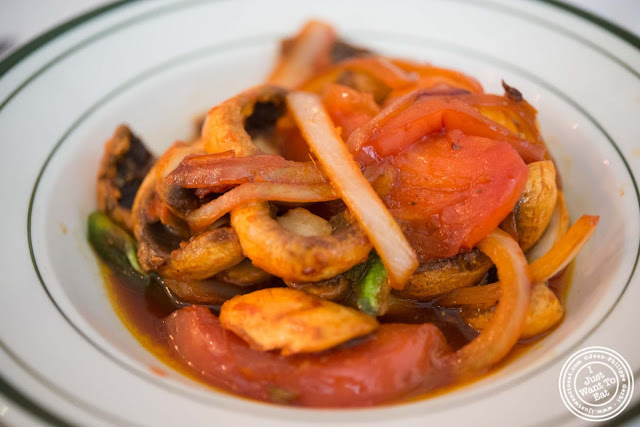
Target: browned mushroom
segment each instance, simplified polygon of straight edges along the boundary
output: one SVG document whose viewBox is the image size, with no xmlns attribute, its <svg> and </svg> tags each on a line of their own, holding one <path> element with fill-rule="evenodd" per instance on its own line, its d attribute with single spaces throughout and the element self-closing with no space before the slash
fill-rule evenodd
<svg viewBox="0 0 640 427">
<path fill-rule="evenodd" d="M 145 176 L 155 161 L 154 157 L 147 149 L 139 138 L 131 132 L 127 126 L 121 125 L 116 130 L 113 135 L 105 144 L 104 153 L 99 168 L 96 191 L 98 208 L 131 232 L 133 225 L 131 217 L 131 208 L 137 191 Z"/>
<path fill-rule="evenodd" d="M 173 228 L 162 223 L 157 215 L 154 206 L 159 199 L 156 190 L 157 172 L 154 167 L 147 176 L 140 187 L 133 205 L 133 228 L 134 234 L 138 241 L 138 258 L 142 268 L 148 271 L 155 271 L 165 276 L 182 281 L 205 279 L 241 262 L 244 258 L 243 254 L 234 232 L 229 228 L 214 228 L 194 237 L 190 238 L 181 234 Z"/>
<path fill-rule="evenodd" d="M 288 287 L 306 292 L 307 293 L 320 297 L 326 300 L 335 301 L 341 301 L 347 297 L 351 291 L 351 287 L 347 278 L 341 275 L 332 278 L 316 282 L 285 282 Z"/>
<path fill-rule="evenodd" d="M 548 287 L 546 283 L 538 283 L 533 286 L 531 293 L 531 300 L 528 307 L 520 336 L 521 339 L 531 338 L 539 335 L 551 329 L 562 317 L 564 313 L 564 308 L 554 293 Z M 493 316 L 494 308 L 475 308 L 469 307 L 461 310 L 461 316 L 467 323 L 476 329 L 481 330 L 490 322 Z"/>
<path fill-rule="evenodd" d="M 186 281 L 177 280 L 166 277 L 159 279 L 160 281 L 180 303 L 193 304 L 198 304 L 214 306 L 220 306 L 226 301 L 238 295 L 242 295 L 264 288 L 263 284 L 258 284 L 246 286 L 237 286 L 219 281 L 214 278 L 210 279 Z"/>
<path fill-rule="evenodd" d="M 525 251 L 532 247 L 544 232 L 551 219 L 556 203 L 557 196 L 556 175 L 555 168 L 552 161 L 546 160 L 528 164 L 529 170 L 529 175 L 525 189 L 514 210 L 515 222 L 521 248 Z"/>
<path fill-rule="evenodd" d="M 343 230 L 327 236 L 303 236 L 289 231 L 272 218 L 270 210 L 265 203 L 251 203 L 235 209 L 231 212 L 231 222 L 245 253 L 255 265 L 287 281 L 298 282 L 313 282 L 331 278 L 346 271 L 354 265 L 364 261 L 372 247 L 366 235 L 356 222 Z"/>
<path fill-rule="evenodd" d="M 476 249 L 469 252 L 464 252 L 449 258 L 429 261 L 420 265 L 416 271 L 410 278 L 402 291 L 392 291 L 400 297 L 422 300 L 430 300 L 451 290 L 476 285 L 485 275 L 492 264 L 487 256 Z"/>
<path fill-rule="evenodd" d="M 241 262 L 223 271 L 216 275 L 215 279 L 226 283 L 244 287 L 261 284 L 273 279 L 273 276 L 261 269 L 253 265 L 250 259 L 246 258 Z"/>
</svg>

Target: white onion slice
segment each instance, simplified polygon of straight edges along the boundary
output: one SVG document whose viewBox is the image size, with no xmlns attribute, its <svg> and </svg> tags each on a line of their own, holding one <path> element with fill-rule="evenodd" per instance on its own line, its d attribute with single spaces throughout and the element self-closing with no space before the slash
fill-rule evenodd
<svg viewBox="0 0 640 427">
<path fill-rule="evenodd" d="M 304 137 L 328 175 L 335 189 L 356 218 L 371 241 L 383 262 L 389 276 L 391 286 L 396 289 L 401 289 L 418 265 L 417 257 L 400 228 L 384 204 L 363 175 L 358 164 L 353 159 L 346 146 L 339 136 L 318 96 L 310 93 L 294 92 L 286 96 L 288 105 Z"/>
</svg>

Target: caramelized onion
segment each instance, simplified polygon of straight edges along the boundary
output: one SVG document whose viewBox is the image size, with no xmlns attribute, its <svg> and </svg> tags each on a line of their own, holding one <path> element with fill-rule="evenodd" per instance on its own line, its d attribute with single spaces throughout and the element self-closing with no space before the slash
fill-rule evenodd
<svg viewBox="0 0 640 427">
<path fill-rule="evenodd" d="M 193 189 L 206 188 L 213 192 L 223 192 L 231 186 L 249 182 L 274 182 L 290 184 L 319 184 L 329 182 L 320 169 L 312 162 L 293 162 L 276 155 L 258 155 L 243 157 L 235 157 L 232 152 L 188 156 L 165 179 L 165 184 Z"/>
<path fill-rule="evenodd" d="M 594 232 L 599 221 L 599 216 L 582 215 L 560 240 L 544 255 L 529 266 L 530 273 L 533 281 L 538 282 L 547 280 L 555 275 L 567 266 L 575 257 Z"/>
<path fill-rule="evenodd" d="M 528 276 L 526 259 L 517 243 L 506 233 L 500 229 L 496 230 L 479 242 L 477 247 L 493 261 L 497 268 L 502 295 L 491 321 L 484 329 L 479 336 L 456 352 L 454 364 L 461 374 L 466 374 L 483 371 L 498 362 L 508 353 L 519 338 L 530 298 L 531 283 Z"/>
<path fill-rule="evenodd" d="M 330 178 L 337 192 L 350 209 L 365 231 L 383 262 L 389 274 L 391 286 L 400 290 L 419 264 L 416 256 L 397 223 L 361 172 L 359 167 L 338 135 L 318 96 L 308 93 L 296 92 L 287 95 L 287 102 L 302 133 Z"/>
<path fill-rule="evenodd" d="M 268 183 L 249 183 L 243 184 L 228 191 L 212 201 L 205 204 L 188 214 L 186 218 L 190 228 L 195 231 L 202 230 L 230 211 L 247 203 L 257 201 L 305 202 L 319 202 L 333 200 L 338 198 L 330 184 L 303 185 Z"/>
<path fill-rule="evenodd" d="M 592 235 L 598 223 L 599 217 L 595 216 L 583 215 L 555 245 L 543 256 L 528 266 L 529 272 L 532 282 L 544 282 L 556 275 L 572 261 Z M 497 282 L 488 285 L 457 289 L 450 292 L 439 299 L 437 303 L 444 307 L 469 305 L 490 306 L 500 300 L 501 286 Z"/>
<path fill-rule="evenodd" d="M 415 76 L 405 71 L 386 58 L 374 56 L 368 56 L 364 57 L 359 57 L 344 61 L 322 74 L 304 83 L 300 88 L 301 90 L 319 93 L 323 90 L 326 84 L 339 82 L 341 77 L 346 72 L 351 72 L 372 78 L 378 85 L 382 85 L 386 87 L 385 93 L 390 89 L 404 88 L 417 82 Z"/>
<path fill-rule="evenodd" d="M 309 78 L 321 69 L 329 65 L 329 57 L 331 48 L 336 40 L 336 34 L 332 26 L 320 21 L 309 21 L 299 33 L 293 39 L 285 40 L 280 59 L 268 79 L 269 83 L 291 88 L 295 87 Z"/>
<path fill-rule="evenodd" d="M 416 82 L 404 88 L 394 90 L 390 93 L 385 101 L 387 105 L 393 100 L 405 95 L 411 91 L 418 89 L 440 90 L 445 93 L 449 92 L 453 89 L 463 94 L 470 93 L 483 93 L 483 89 L 480 83 L 475 79 L 458 71 L 445 68 L 436 67 L 429 64 L 425 64 L 399 59 L 392 59 L 392 63 L 407 72 L 418 74 L 418 78 Z"/>
<path fill-rule="evenodd" d="M 455 289 L 438 299 L 438 304 L 445 307 L 472 305 L 476 306 L 484 306 L 486 307 L 494 305 L 500 300 L 501 291 L 500 290 L 500 282 L 496 282 L 487 285 L 462 288 Z"/>
</svg>

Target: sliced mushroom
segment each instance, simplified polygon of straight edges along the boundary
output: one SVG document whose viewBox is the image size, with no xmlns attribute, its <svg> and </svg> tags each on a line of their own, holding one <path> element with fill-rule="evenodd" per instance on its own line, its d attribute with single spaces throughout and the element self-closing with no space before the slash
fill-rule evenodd
<svg viewBox="0 0 640 427">
<path fill-rule="evenodd" d="M 556 204 L 550 221 L 541 237 L 537 241 L 526 253 L 527 258 L 530 263 L 535 261 L 548 252 L 558 240 L 564 236 L 569 228 L 569 214 L 565 199 L 562 191 L 558 190 Z"/>
<path fill-rule="evenodd" d="M 514 210 L 516 227 L 521 248 L 525 251 L 532 247 L 544 232 L 551 219 L 556 203 L 557 196 L 556 175 L 556 171 L 552 161 L 546 160 L 528 164 L 529 170 L 529 175 L 525 189 Z"/>
<path fill-rule="evenodd" d="M 181 242 L 179 248 L 172 251 L 164 264 L 156 269 L 162 276 L 184 281 L 205 279 L 213 276 L 239 263 L 245 258 L 243 254 L 237 238 L 233 230 L 229 226 L 215 229 L 209 230 L 186 241 Z"/>
<path fill-rule="evenodd" d="M 284 112 L 286 90 L 277 86 L 263 85 L 243 92 L 238 95 L 223 102 L 209 112 L 203 126 L 202 137 L 206 151 L 210 153 L 218 153 L 233 150 L 236 156 L 240 157 L 262 153 L 251 138 L 257 135 L 272 130 L 277 120 Z"/>
<path fill-rule="evenodd" d="M 155 172 L 156 175 L 155 188 L 161 199 L 172 212 L 175 215 L 181 218 L 185 218 L 188 213 L 198 208 L 201 204 L 199 199 L 195 194 L 194 190 L 182 188 L 180 185 L 168 183 L 165 179 L 181 162 L 188 155 L 204 153 L 204 145 L 200 139 L 194 143 L 176 142 L 161 156 L 156 165 Z"/>
<path fill-rule="evenodd" d="M 246 258 L 243 261 L 217 274 L 214 278 L 220 281 L 238 286 L 251 286 L 264 283 L 272 279 L 272 275 L 261 269 L 253 265 L 250 259 Z"/>
<path fill-rule="evenodd" d="M 520 336 L 521 339 L 533 338 L 547 331 L 557 324 L 564 314 L 564 308 L 554 293 L 548 287 L 546 283 L 538 283 L 533 286 L 531 293 L 531 300 L 528 307 Z M 461 316 L 468 324 L 476 329 L 481 330 L 492 320 L 494 307 L 487 309 L 482 309 L 466 308 L 461 310 Z"/>
<path fill-rule="evenodd" d="M 241 286 L 237 286 L 212 279 L 186 281 L 182 281 L 164 277 L 159 280 L 170 292 L 174 299 L 177 298 L 181 304 L 197 304 L 215 306 L 221 306 L 223 303 L 237 295 L 241 295 L 261 289 L 262 285 Z"/>
<path fill-rule="evenodd" d="M 228 227 L 210 229 L 197 236 L 189 238 L 160 222 L 156 207 L 160 202 L 156 190 L 157 172 L 154 166 L 141 185 L 133 205 L 133 230 L 138 243 L 138 257 L 140 264 L 144 270 L 157 272 L 164 276 L 181 281 L 198 280 L 210 277 L 242 261 L 244 257 L 236 236 L 232 229 Z"/>
<path fill-rule="evenodd" d="M 288 231 L 272 218 L 268 205 L 264 203 L 251 203 L 231 211 L 231 222 L 245 253 L 255 265 L 287 281 L 296 282 L 314 282 L 331 278 L 346 271 L 366 258 L 372 247 L 366 235 L 356 222 L 343 230 L 327 236 L 304 236 Z"/>
<path fill-rule="evenodd" d="M 127 126 L 121 125 L 116 130 L 111 138 L 105 143 L 104 152 L 99 168 L 96 191 L 98 208 L 129 231 L 133 228 L 131 216 L 131 209 L 137 191 L 143 180 L 155 161 L 154 157 L 147 149 L 139 138 L 131 132 Z"/>
<path fill-rule="evenodd" d="M 342 275 L 316 282 L 295 282 L 285 281 L 285 283 L 288 287 L 308 293 L 330 301 L 340 301 L 347 297 L 351 291 L 350 282 Z"/>
<path fill-rule="evenodd" d="M 491 260 L 479 250 L 475 249 L 469 252 L 464 252 L 449 258 L 434 260 L 421 264 L 401 291 L 394 290 L 393 292 L 400 297 L 421 300 L 430 300 L 451 290 L 475 285 L 483 278 L 492 265 Z"/>
<path fill-rule="evenodd" d="M 178 247 L 182 237 L 160 222 L 155 207 L 159 200 L 155 189 L 156 179 L 155 167 L 150 170 L 143 181 L 136 195 L 132 209 L 133 232 L 138 242 L 138 259 L 142 268 L 146 271 L 154 271 L 165 263 L 171 252 Z"/>
</svg>

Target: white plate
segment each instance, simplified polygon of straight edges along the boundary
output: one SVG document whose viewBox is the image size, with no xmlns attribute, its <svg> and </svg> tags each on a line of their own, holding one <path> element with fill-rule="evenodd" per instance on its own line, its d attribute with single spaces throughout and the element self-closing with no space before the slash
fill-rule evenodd
<svg viewBox="0 0 640 427">
<path fill-rule="evenodd" d="M 574 350 L 589 345 L 609 346 L 627 359 L 637 379 L 640 372 L 640 346 L 635 329 L 640 322 L 640 281 L 637 270 L 640 239 L 640 209 L 636 177 L 640 176 L 640 146 L 638 142 L 640 110 L 640 40 L 623 33 L 617 35 L 579 15 L 542 2 L 476 1 L 317 1 L 163 1 L 126 3 L 101 9 L 48 34 L 0 63 L 0 169 L 2 204 L 0 271 L 4 272 L 0 305 L 0 421 L 18 425 L 41 423 L 89 425 L 201 425 L 243 423 L 267 425 L 332 424 L 351 425 L 412 425 L 424 423 L 516 425 L 578 423 L 562 404 L 556 385 L 562 364 Z M 188 137 L 192 117 L 245 87 L 260 82 L 275 57 L 278 39 L 293 32 L 310 16 L 328 20 L 349 40 L 389 53 L 457 68 L 479 78 L 488 91 L 501 93 L 500 78 L 519 88 L 538 110 L 542 129 L 563 177 L 572 218 L 586 212 L 602 216 L 596 235 L 578 258 L 566 319 L 558 329 L 502 370 L 475 384 L 433 399 L 398 406 L 352 411 L 315 411 L 272 406 L 220 394 L 174 372 L 159 378 L 150 369 L 163 366 L 133 339 L 112 311 L 85 236 L 86 215 L 94 209 L 94 177 L 103 142 L 120 122 L 127 122 L 158 153 L 175 139 Z"/>
</svg>

